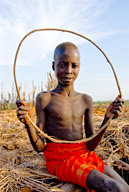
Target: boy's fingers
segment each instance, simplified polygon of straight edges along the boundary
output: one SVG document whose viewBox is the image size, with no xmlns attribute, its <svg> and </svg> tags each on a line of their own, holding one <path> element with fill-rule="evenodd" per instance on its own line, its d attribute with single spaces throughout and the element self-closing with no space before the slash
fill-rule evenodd
<svg viewBox="0 0 129 192">
<path fill-rule="evenodd" d="M 21 102 L 22 101 L 18 100 L 16 102 L 17 107 L 21 106 Z"/>
<path fill-rule="evenodd" d="M 118 101 L 123 104 L 124 102 L 124 101 L 121 97 Z"/>
<path fill-rule="evenodd" d="M 120 97 L 122 96 L 118 95 L 115 100 L 114 102 L 124 103 L 124 100 Z"/>
<path fill-rule="evenodd" d="M 20 109 L 26 111 L 30 110 L 30 108 L 26 106 L 21 105 L 19 108 Z"/>
<path fill-rule="evenodd" d="M 16 104 L 18 107 L 24 105 L 22 106 L 27 106 L 26 102 L 22 100 L 18 100 L 17 99 Z"/>
<path fill-rule="evenodd" d="M 113 110 L 115 110 L 116 112 L 119 111 L 117 112 L 122 112 L 123 108 L 120 106 L 115 106 Z"/>
<path fill-rule="evenodd" d="M 113 109 L 112 112 L 117 115 L 120 115 L 122 113 L 120 111 Z"/>
<path fill-rule="evenodd" d="M 30 116 L 27 114 L 25 115 L 21 115 L 20 114 L 19 119 L 24 119 Z"/>
<path fill-rule="evenodd" d="M 117 166 L 118 164 L 118 168 L 121 169 L 125 170 L 129 170 L 129 164 L 126 163 L 120 160 L 118 160 L 114 162 Z"/>
<path fill-rule="evenodd" d="M 128 171 L 128 169 L 124 167 L 123 167 L 120 169 L 127 171 Z"/>
<path fill-rule="evenodd" d="M 121 99 L 121 95 L 118 95 L 116 98 L 116 100 Z"/>
<path fill-rule="evenodd" d="M 113 119 L 114 119 L 121 115 L 121 112 L 117 110 L 113 109 L 112 112 L 114 114 Z"/>
<path fill-rule="evenodd" d="M 28 115 L 21 115 L 18 117 L 21 122 L 26 124 L 30 124 L 30 123 L 27 118 L 28 117 L 30 116 Z"/>
<path fill-rule="evenodd" d="M 18 108 L 17 113 L 18 115 L 23 114 L 24 115 L 28 114 L 27 111 L 19 110 Z"/>
</svg>

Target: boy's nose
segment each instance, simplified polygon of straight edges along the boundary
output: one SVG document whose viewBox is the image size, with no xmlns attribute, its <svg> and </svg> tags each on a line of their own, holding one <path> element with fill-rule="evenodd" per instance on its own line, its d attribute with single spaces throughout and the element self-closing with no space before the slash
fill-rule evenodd
<svg viewBox="0 0 129 192">
<path fill-rule="evenodd" d="M 65 72 L 67 73 L 71 73 L 72 71 L 72 69 L 70 65 L 69 64 L 66 68 Z"/>
</svg>

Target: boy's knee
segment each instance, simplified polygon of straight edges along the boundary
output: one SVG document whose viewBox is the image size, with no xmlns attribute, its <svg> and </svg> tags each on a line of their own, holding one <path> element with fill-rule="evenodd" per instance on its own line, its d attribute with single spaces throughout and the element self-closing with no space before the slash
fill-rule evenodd
<svg viewBox="0 0 129 192">
<path fill-rule="evenodd" d="M 90 189 L 94 189 L 95 191 L 108 192 L 128 192 L 128 191 L 124 185 L 109 177 L 108 176 L 101 173 L 96 170 L 92 170 L 89 175 L 87 179 L 87 185 Z"/>
</svg>

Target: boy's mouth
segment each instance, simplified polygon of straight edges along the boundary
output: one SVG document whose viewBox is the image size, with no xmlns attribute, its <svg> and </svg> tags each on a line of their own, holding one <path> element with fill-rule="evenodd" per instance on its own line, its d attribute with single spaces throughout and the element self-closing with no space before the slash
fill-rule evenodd
<svg viewBox="0 0 129 192">
<path fill-rule="evenodd" d="M 63 80 L 67 81 L 71 81 L 73 79 L 70 77 L 62 77 Z"/>
</svg>

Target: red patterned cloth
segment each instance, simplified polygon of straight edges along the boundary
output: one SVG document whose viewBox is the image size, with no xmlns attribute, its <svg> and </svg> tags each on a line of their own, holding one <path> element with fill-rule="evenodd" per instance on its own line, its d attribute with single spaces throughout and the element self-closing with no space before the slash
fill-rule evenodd
<svg viewBox="0 0 129 192">
<path fill-rule="evenodd" d="M 96 169 L 101 172 L 103 173 L 104 171 L 104 163 L 97 154 L 93 151 L 89 151 L 86 146 L 86 143 L 82 143 L 78 144 L 79 143 L 69 144 L 63 144 L 49 143 L 45 145 L 44 156 L 46 161 L 46 165 L 48 169 L 50 174 L 56 175 L 59 179 L 59 180 L 71 183 L 77 184 L 82 187 L 88 189 L 87 185 L 86 184 L 87 177 L 90 171 L 94 169 Z"/>
</svg>

